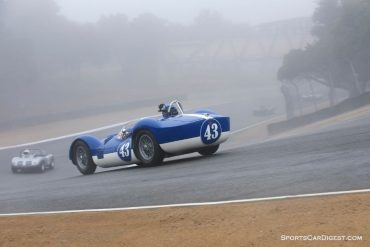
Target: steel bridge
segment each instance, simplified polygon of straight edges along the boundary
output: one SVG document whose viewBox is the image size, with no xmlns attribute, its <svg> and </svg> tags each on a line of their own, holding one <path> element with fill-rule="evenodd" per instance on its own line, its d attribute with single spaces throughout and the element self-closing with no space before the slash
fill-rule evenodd
<svg viewBox="0 0 370 247">
<path fill-rule="evenodd" d="M 309 43 L 313 41 L 310 31 L 312 27 L 312 22 L 310 18 L 298 18 L 268 23 L 250 28 L 243 33 L 237 33 L 234 35 L 226 35 L 223 37 L 216 37 L 212 39 L 203 40 L 188 42 L 181 42 L 172 44 L 166 56 L 166 66 L 171 66 L 177 73 L 186 74 L 199 72 L 216 71 L 220 69 L 227 70 L 234 74 L 244 74 L 250 69 L 261 71 L 261 73 L 270 66 L 276 66 L 281 63 L 282 57 L 292 49 L 304 48 Z"/>
</svg>

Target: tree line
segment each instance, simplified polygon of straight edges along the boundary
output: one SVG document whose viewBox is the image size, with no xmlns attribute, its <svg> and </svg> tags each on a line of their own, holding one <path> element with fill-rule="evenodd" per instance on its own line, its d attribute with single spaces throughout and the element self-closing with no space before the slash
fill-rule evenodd
<svg viewBox="0 0 370 247">
<path fill-rule="evenodd" d="M 34 105 L 34 109 L 41 109 L 54 104 L 64 105 L 70 101 L 78 101 L 80 97 L 88 97 L 92 94 L 100 94 L 102 98 L 110 99 L 108 94 L 98 91 L 103 89 L 107 92 L 116 90 L 114 86 L 122 88 L 122 92 L 126 92 L 129 88 L 146 89 L 157 87 L 160 77 L 159 73 L 171 73 L 171 64 L 164 64 L 167 49 L 170 44 L 185 42 L 204 41 L 239 33 L 249 28 L 247 24 L 236 25 L 226 20 L 218 13 L 210 11 L 202 11 L 194 20 L 192 24 L 184 25 L 171 22 L 148 13 L 142 14 L 130 20 L 124 13 L 101 17 L 97 22 L 83 24 L 74 22 L 61 15 L 59 7 L 54 0 L 0 0 L 0 112 L 4 114 L 23 111 L 27 109 L 32 112 L 30 106 Z"/>
<path fill-rule="evenodd" d="M 291 50 L 284 58 L 283 63 L 278 72 L 278 79 L 283 82 L 283 85 L 292 84 L 298 85 L 304 81 L 312 81 L 326 86 L 330 89 L 329 98 L 333 103 L 334 91 L 337 88 L 347 91 L 350 97 L 355 97 L 365 92 L 370 79 L 370 0 L 320 0 L 312 18 L 314 23 L 312 30 L 312 34 L 316 40 L 302 49 Z"/>
<path fill-rule="evenodd" d="M 179 41 L 201 39 L 210 39 L 214 36 L 235 32 L 238 27 L 229 23 L 217 13 L 210 11 L 202 11 L 191 26 L 187 26 L 173 23 L 150 14 L 143 14 L 131 20 L 123 14 L 102 17 L 97 23 L 79 24 L 71 21 L 59 14 L 59 6 L 52 0 L 0 0 L 0 76 L 2 83 L 23 85 L 26 81 L 30 83 L 37 83 L 46 80 L 50 82 L 53 77 L 66 71 L 80 70 L 81 65 L 89 65 L 97 67 L 109 64 L 115 64 L 120 66 L 125 80 L 134 82 L 151 80 L 155 80 L 155 71 L 163 55 L 163 51 L 169 44 Z M 149 76 L 143 78 L 144 74 Z"/>
</svg>

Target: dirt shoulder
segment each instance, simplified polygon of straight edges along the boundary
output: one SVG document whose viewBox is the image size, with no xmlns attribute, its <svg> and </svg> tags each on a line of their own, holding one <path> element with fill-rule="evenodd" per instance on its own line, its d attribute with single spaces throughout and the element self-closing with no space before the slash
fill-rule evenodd
<svg viewBox="0 0 370 247">
<path fill-rule="evenodd" d="M 19 246 L 82 246 L 177 246 L 296 246 L 370 246 L 370 194 L 353 194 L 348 195 L 295 199 L 223 205 L 126 211 L 99 213 L 76 213 L 56 215 L 32 216 L 0 217 L 0 246 L 4 247 Z M 302 236 L 328 238 L 332 236 L 361 236 L 363 240 L 313 240 L 309 241 L 297 240 L 280 240 L 285 236 Z"/>
</svg>

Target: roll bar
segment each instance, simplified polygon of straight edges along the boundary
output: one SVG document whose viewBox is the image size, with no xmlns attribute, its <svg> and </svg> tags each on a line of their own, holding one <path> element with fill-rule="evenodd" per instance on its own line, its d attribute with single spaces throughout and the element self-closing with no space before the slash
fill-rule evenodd
<svg viewBox="0 0 370 247">
<path fill-rule="evenodd" d="M 181 103 L 178 100 L 174 100 L 170 102 L 167 112 L 168 110 L 168 113 L 170 113 L 171 107 L 174 105 L 176 105 L 176 107 L 178 111 L 179 114 L 182 115 L 184 114 Z"/>
</svg>

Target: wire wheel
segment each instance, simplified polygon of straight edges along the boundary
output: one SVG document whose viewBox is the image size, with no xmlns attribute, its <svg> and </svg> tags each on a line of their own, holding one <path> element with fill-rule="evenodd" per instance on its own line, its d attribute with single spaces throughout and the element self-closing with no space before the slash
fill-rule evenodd
<svg viewBox="0 0 370 247">
<path fill-rule="evenodd" d="M 85 169 L 88 167 L 88 156 L 86 151 L 84 147 L 82 146 L 77 146 L 76 151 L 76 158 L 77 164 L 80 168 Z"/>
<path fill-rule="evenodd" d="M 85 175 L 93 174 L 95 172 L 96 168 L 96 164 L 93 162 L 92 157 L 90 151 L 88 147 L 85 143 L 81 141 L 78 141 L 74 144 L 73 149 L 74 155 L 72 156 L 73 158 L 73 162 L 77 167 L 80 172 Z"/>
<path fill-rule="evenodd" d="M 154 145 L 153 141 L 150 136 L 144 134 L 140 136 L 138 145 L 139 147 L 139 151 L 141 156 L 144 160 L 149 161 L 153 159 L 155 152 Z"/>
<path fill-rule="evenodd" d="M 161 149 L 156 140 L 154 136 L 150 131 L 146 130 L 141 130 L 135 135 L 134 142 L 134 152 L 139 161 L 138 165 L 143 166 L 151 166 L 158 165 L 162 163 L 164 157 L 164 153 Z"/>
</svg>

